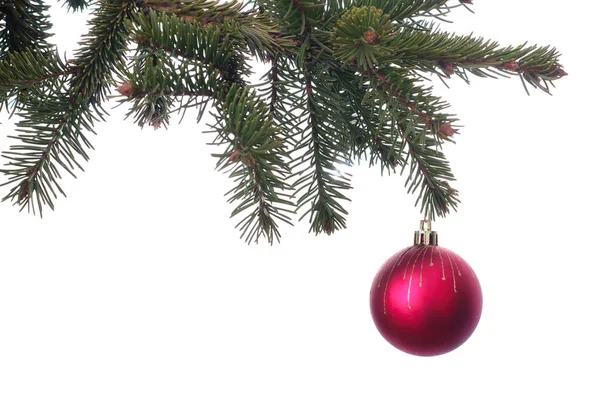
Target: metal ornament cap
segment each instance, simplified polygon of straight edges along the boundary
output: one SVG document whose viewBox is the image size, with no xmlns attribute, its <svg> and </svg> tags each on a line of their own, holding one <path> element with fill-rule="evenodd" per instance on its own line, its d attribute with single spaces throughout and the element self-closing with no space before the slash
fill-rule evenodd
<svg viewBox="0 0 600 398">
<path fill-rule="evenodd" d="M 433 244 L 418 244 L 404 249 L 395 254 L 385 262 L 373 280 L 370 296 L 370 307 L 373 320 L 380 334 L 394 347 L 409 354 L 420 356 L 433 356 L 447 353 L 457 348 L 467 341 L 476 328 L 481 316 L 483 303 L 481 287 L 476 274 L 466 261 L 450 250 Z M 421 235 L 426 239 L 426 234 Z"/>
<path fill-rule="evenodd" d="M 421 220 L 420 223 L 420 230 L 415 231 L 414 238 L 414 245 L 421 245 L 419 244 L 438 246 L 438 235 L 436 231 L 431 230 L 431 220 Z"/>
</svg>

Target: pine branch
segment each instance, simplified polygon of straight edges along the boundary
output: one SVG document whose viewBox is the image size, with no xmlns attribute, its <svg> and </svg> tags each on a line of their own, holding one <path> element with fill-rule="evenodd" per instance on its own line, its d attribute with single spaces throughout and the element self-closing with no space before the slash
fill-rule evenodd
<svg viewBox="0 0 600 398">
<path fill-rule="evenodd" d="M 244 53 L 246 46 L 239 39 L 239 25 L 204 25 L 180 19 L 173 15 L 159 14 L 152 10 L 148 10 L 148 12 L 135 14 L 134 19 L 135 23 L 139 26 L 134 35 L 139 47 L 152 51 L 162 50 L 174 56 L 201 63 L 220 71 L 223 79 L 232 83 L 244 84 L 244 76 L 250 75 L 251 71 Z"/>
<path fill-rule="evenodd" d="M 300 40 L 304 38 L 312 26 L 317 26 L 322 23 L 322 19 L 324 15 L 325 5 L 323 1 L 315 0 L 257 0 L 256 2 L 265 15 L 269 17 L 278 24 L 281 30 L 281 34 L 285 37 L 294 37 Z"/>
<path fill-rule="evenodd" d="M 406 24 L 408 19 L 427 17 L 431 17 L 440 18 L 448 14 L 454 8 L 462 6 L 460 1 L 450 5 L 448 0 L 418 0 L 406 2 L 400 1 L 391 2 L 386 0 L 360 0 L 353 4 L 356 7 L 367 7 L 371 6 L 381 10 L 390 17 L 390 19 L 401 24 Z"/>
<path fill-rule="evenodd" d="M 0 62 L 0 112 L 5 105 L 11 112 L 15 110 L 19 101 L 23 102 L 28 92 L 37 92 L 36 96 L 51 91 L 54 87 L 57 79 L 73 73 L 72 69 L 68 67 L 66 61 L 61 60 L 57 52 L 33 50 L 28 48 L 20 52 L 10 53 L 7 58 Z M 14 98 L 12 105 L 7 104 L 10 98 Z"/>
<path fill-rule="evenodd" d="M 437 149 L 437 142 L 429 137 L 422 140 L 403 131 L 403 137 L 406 149 L 411 158 L 409 176 L 406 183 L 409 193 L 414 193 L 419 190 L 416 204 L 421 201 L 421 211 L 425 216 L 429 216 L 433 219 L 437 216 L 445 216 L 451 209 L 456 210 L 458 203 L 458 191 L 451 187 L 448 182 L 455 180 L 443 153 Z"/>
<path fill-rule="evenodd" d="M 70 9 L 74 11 L 81 11 L 86 8 L 89 7 L 89 2 L 85 0 L 65 0 L 64 5 L 67 5 L 68 9 Z"/>
<path fill-rule="evenodd" d="M 339 200 L 349 200 L 341 191 L 351 189 L 349 182 L 349 175 L 339 172 L 336 166 L 349 163 L 347 156 L 348 134 L 344 129 L 343 123 L 332 123 L 331 119 L 341 121 L 342 112 L 339 106 L 340 102 L 334 91 L 328 89 L 327 76 L 324 71 L 316 71 L 307 65 L 304 82 L 305 86 L 307 123 L 296 149 L 303 152 L 296 166 L 301 166 L 308 158 L 312 158 L 309 166 L 297 172 L 298 178 L 295 184 L 297 192 L 302 194 L 298 200 L 298 209 L 308 205 L 308 210 L 302 215 L 300 219 L 310 214 L 311 230 L 317 234 L 323 231 L 330 234 L 339 229 L 345 228 L 345 216 L 347 212 L 340 204 Z"/>
<path fill-rule="evenodd" d="M 42 1 L 34 0 L 15 0 L 0 2 L 0 61 L 6 58 L 9 54 L 35 48 L 46 49 L 50 45 L 45 41 L 50 35 L 48 32 L 52 25 L 48 20 L 46 14 L 50 7 Z"/>
<path fill-rule="evenodd" d="M 134 114 L 136 123 L 141 127 L 147 124 L 157 128 L 168 125 L 170 113 L 174 112 L 174 98 L 179 97 L 180 105 L 177 110 L 186 107 L 183 103 L 184 96 L 194 99 L 198 97 L 206 97 L 203 101 L 216 97 L 218 92 L 232 83 L 224 81 L 219 70 L 190 60 L 184 59 L 177 64 L 161 50 L 156 51 L 149 51 L 137 57 L 131 71 L 126 73 L 124 77 L 125 82 L 116 90 L 126 97 L 119 102 L 133 101 L 126 118 Z"/>
<path fill-rule="evenodd" d="M 440 32 L 430 19 L 445 21 L 451 10 L 472 4 L 470 0 L 257 0 L 245 4 L 212 0 L 100 1 L 89 32 L 74 60 L 67 63 L 45 45 L 47 26 L 42 3 L 35 1 L 0 2 L 0 111 L 4 106 L 21 116 L 15 138 L 20 141 L 2 155 L 10 161 L 3 173 L 9 177 L 10 193 L 3 199 L 39 212 L 62 191 L 57 183 L 63 170 L 73 175 L 91 145 L 83 133 L 92 132 L 93 123 L 107 113 L 101 108 L 117 75 L 122 102 L 130 103 L 129 113 L 139 125 L 166 126 L 173 112 L 199 106 L 198 121 L 210 101 L 215 104 L 215 143 L 226 148 L 218 157 L 218 167 L 229 171 L 236 184 L 227 196 L 237 204 L 232 215 L 244 215 L 238 226 L 249 243 L 262 236 L 271 242 L 280 238 L 277 222 L 289 222 L 290 205 L 305 209 L 301 219 L 310 214 L 311 231 L 331 233 L 345 226 L 344 191 L 350 189 L 349 176 L 338 172 L 337 165 L 367 158 L 370 165 L 380 164 L 382 171 L 407 171 L 407 191 L 416 194 L 421 210 L 432 217 L 445 215 L 459 203 L 456 191 L 449 185 L 454 179 L 441 147 L 457 133 L 455 116 L 446 113 L 447 104 L 422 85 L 431 73 L 446 79 L 455 75 L 467 81 L 473 77 L 519 76 L 525 85 L 548 91 L 553 81 L 566 75 L 553 48 L 524 45 L 502 47 L 492 40 Z M 271 64 L 260 85 L 248 83 L 251 57 Z M 70 9 L 81 10 L 89 4 L 85 0 L 65 0 Z M 129 41 L 138 47 L 127 63 Z M 295 203 L 289 201 L 295 191 Z"/>
<path fill-rule="evenodd" d="M 294 150 L 298 154 L 294 163 L 296 180 L 294 186 L 299 197 L 297 201 L 298 209 L 309 207 L 299 220 L 310 214 L 311 230 L 317 234 L 324 231 L 329 234 L 345 227 L 345 216 L 347 212 L 339 202 L 348 199 L 342 192 L 350 188 L 349 175 L 338 172 L 337 165 L 348 163 L 349 134 L 343 121 L 344 112 L 338 90 L 334 88 L 335 80 L 331 78 L 328 64 L 321 59 L 321 55 L 325 54 L 324 58 L 332 52 L 324 44 L 329 36 L 312 27 L 319 22 L 323 14 L 322 3 L 293 0 L 288 15 L 288 27 L 303 36 L 303 41 L 296 59 L 297 68 L 303 74 L 297 94 L 301 97 L 297 104 L 302 113 L 299 117 L 301 124 L 297 124 L 299 139 Z"/>
<path fill-rule="evenodd" d="M 387 68 L 379 70 L 368 70 L 365 77 L 370 79 L 368 86 L 363 86 L 362 93 L 363 99 L 359 107 L 355 107 L 360 125 L 367 126 L 361 138 L 362 152 L 364 153 L 367 146 L 371 149 L 371 164 L 375 163 L 375 157 L 382 167 L 395 172 L 399 165 L 401 175 L 407 168 L 409 172 L 406 185 L 410 194 L 419 190 L 417 202 L 421 201 L 421 211 L 432 216 L 444 216 L 451 208 L 455 209 L 458 203 L 457 191 L 449 186 L 449 182 L 455 180 L 448 163 L 440 150 L 444 141 L 449 140 L 456 132 L 452 125 L 455 118 L 442 112 L 448 105 L 431 95 L 429 91 L 421 87 L 404 72 L 396 68 Z"/>
<path fill-rule="evenodd" d="M 133 35 L 139 47 L 131 65 L 121 73 L 124 83 L 116 90 L 126 97 L 119 102 L 134 101 L 126 117 L 135 114 L 135 122 L 141 126 L 148 124 L 156 128 L 168 125 L 171 112 L 175 111 L 173 97 L 179 97 L 180 103 L 176 110 L 187 109 L 192 103 L 200 104 L 200 112 L 196 120 L 200 121 L 209 98 L 214 96 L 222 88 L 223 84 L 229 85 L 235 82 L 244 83 L 241 74 L 243 58 L 238 54 L 238 48 L 227 39 L 222 37 L 222 31 L 219 26 L 204 26 L 148 9 L 133 15 L 133 20 L 137 27 Z M 183 103 L 183 96 L 190 97 L 187 103 Z M 197 102 L 200 96 L 208 97 Z"/>
<path fill-rule="evenodd" d="M 111 71 L 123 58 L 123 51 L 129 33 L 126 24 L 126 17 L 133 9 L 135 3 L 129 2 L 112 1 L 104 3 L 96 12 L 90 33 L 83 42 L 72 65 L 75 72 L 69 76 L 69 81 L 63 81 L 55 90 L 56 94 L 35 98 L 29 95 L 26 109 L 18 115 L 24 119 L 16 124 L 23 134 L 13 138 L 20 140 L 22 144 L 14 144 L 2 156 L 9 159 L 8 168 L 2 171 L 9 176 L 8 184 L 13 186 L 3 200 L 10 200 L 24 208 L 42 213 L 42 208 L 46 205 L 53 209 L 53 198 L 57 198 L 57 192 L 64 194 L 57 181 L 61 177 L 57 165 L 72 175 L 75 168 L 83 169 L 76 158 L 89 159 L 85 149 L 93 148 L 83 133 L 83 130 L 91 131 L 95 119 L 90 110 L 91 105 L 97 112 L 112 81 Z"/>
<path fill-rule="evenodd" d="M 212 113 L 217 121 L 213 133 L 217 133 L 216 143 L 228 146 L 223 153 L 215 156 L 219 158 L 217 165 L 221 170 L 231 168 L 230 175 L 238 184 L 227 193 L 229 203 L 240 202 L 230 216 L 247 215 L 236 225 L 242 230 L 242 236 L 248 243 L 255 242 L 263 235 L 271 245 L 275 239 L 279 242 L 280 236 L 278 221 L 292 224 L 289 215 L 292 204 L 286 192 L 291 188 L 285 181 L 291 172 L 284 159 L 285 153 L 283 141 L 277 137 L 277 131 L 272 123 L 267 105 L 256 97 L 249 87 L 234 85 L 221 92 L 215 104 L 216 113 Z"/>
<path fill-rule="evenodd" d="M 389 45 L 389 50 L 395 53 L 391 56 L 382 58 L 379 62 L 387 64 L 392 63 L 402 67 L 414 68 L 427 72 L 433 72 L 447 78 L 454 74 L 469 82 L 467 72 L 479 77 L 494 77 L 517 73 L 523 81 L 546 92 L 549 92 L 549 83 L 566 75 L 564 70 L 558 61 L 559 53 L 553 48 L 522 45 L 516 46 L 501 47 L 497 42 L 478 37 L 457 35 L 450 33 L 434 30 L 434 25 L 430 25 L 427 30 L 415 30 L 411 28 L 400 29 L 397 36 Z"/>
<path fill-rule="evenodd" d="M 187 22 L 199 24 L 196 26 L 211 27 L 216 26 L 230 33 L 235 32 L 236 39 L 240 39 L 244 41 L 247 49 L 252 55 L 263 62 L 281 52 L 294 51 L 295 43 L 282 36 L 280 27 L 267 15 L 256 10 L 244 11 L 241 3 L 235 2 L 220 3 L 216 1 L 198 1 L 172 2 L 155 0 L 146 2 L 149 9 L 163 12 L 167 15 Z"/>
</svg>

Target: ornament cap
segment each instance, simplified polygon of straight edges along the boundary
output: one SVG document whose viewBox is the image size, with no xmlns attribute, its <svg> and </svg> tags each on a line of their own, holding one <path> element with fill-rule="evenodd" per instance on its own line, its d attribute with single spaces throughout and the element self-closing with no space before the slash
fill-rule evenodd
<svg viewBox="0 0 600 398">
<path fill-rule="evenodd" d="M 423 245 L 438 246 L 438 235 L 436 231 L 431 231 L 431 220 L 426 219 L 420 221 L 420 230 L 415 231 L 414 238 L 414 245 Z"/>
</svg>

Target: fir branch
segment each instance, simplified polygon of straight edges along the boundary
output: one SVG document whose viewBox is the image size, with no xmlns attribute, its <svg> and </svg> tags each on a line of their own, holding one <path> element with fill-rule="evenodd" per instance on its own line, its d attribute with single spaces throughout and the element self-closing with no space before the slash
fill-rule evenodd
<svg viewBox="0 0 600 398">
<path fill-rule="evenodd" d="M 365 70 L 380 63 L 379 58 L 391 55 L 390 43 L 396 34 L 397 27 L 392 24 L 390 17 L 381 10 L 373 6 L 354 7 L 344 13 L 335 26 L 333 33 L 333 57 L 345 63 L 352 63 Z"/>
<path fill-rule="evenodd" d="M 443 153 L 437 149 L 437 141 L 425 136 L 425 140 L 416 140 L 413 135 L 408 134 L 404 130 L 403 138 L 406 145 L 407 151 L 411 158 L 411 162 L 409 170 L 409 176 L 406 183 L 409 193 L 414 193 L 419 189 L 419 193 L 415 205 L 421 201 L 421 211 L 426 217 L 429 216 L 433 219 L 437 216 L 445 216 L 451 209 L 456 210 L 458 203 L 458 191 L 451 187 L 447 181 L 454 181 L 454 177 L 451 171 L 449 165 Z M 397 128 L 402 129 L 400 125 Z M 414 141 L 422 141 L 418 143 Z"/>
<path fill-rule="evenodd" d="M 442 140 L 450 140 L 456 131 L 452 124 L 456 120 L 449 115 L 440 112 L 449 106 L 438 97 L 435 97 L 430 93 L 431 89 L 425 90 L 421 87 L 417 87 L 417 82 L 410 78 L 398 68 L 390 67 L 377 70 L 370 69 L 366 72 L 369 77 L 374 78 L 382 84 L 388 94 L 399 101 L 400 105 L 406 108 L 411 113 L 412 117 L 411 123 L 416 124 L 421 123 L 424 132 L 429 132 L 435 138 L 439 138 L 438 145 L 442 145 Z"/>
<path fill-rule="evenodd" d="M 182 19 L 190 21 L 197 20 L 203 24 L 220 24 L 225 20 L 239 16 L 244 4 L 234 0 L 222 3 L 218 0 L 144 0 L 144 6 L 148 7 L 152 9 L 174 15 Z"/>
<path fill-rule="evenodd" d="M 363 80 L 361 75 L 357 76 L 356 72 L 351 70 L 333 69 L 332 73 L 341 86 L 341 94 L 350 107 L 344 119 L 348 121 L 352 156 L 359 162 L 364 157 L 369 159 L 369 166 L 380 165 L 382 174 L 386 170 L 390 173 L 396 170 L 396 167 L 405 163 L 403 156 L 398 130 L 389 122 L 388 109 L 385 104 L 386 100 L 378 96 L 371 95 L 372 83 Z"/>
<path fill-rule="evenodd" d="M 91 147 L 83 132 L 92 132 L 93 122 L 107 113 L 101 108 L 116 74 L 123 83 L 116 89 L 131 105 L 130 113 L 140 125 L 165 126 L 174 111 L 200 105 L 198 120 L 209 102 L 215 102 L 215 143 L 227 147 L 218 157 L 218 168 L 229 170 L 236 184 L 227 196 L 237 205 L 232 214 L 246 214 L 238 226 L 249 243 L 263 236 L 270 242 L 279 239 L 278 221 L 289 222 L 290 191 L 296 191 L 296 206 L 311 216 L 311 231 L 330 233 L 345 226 L 344 191 L 350 188 L 349 177 L 338 172 L 337 164 L 368 157 L 370 165 L 380 164 L 383 171 L 409 170 L 406 185 L 428 216 L 442 216 L 458 205 L 457 192 L 448 184 L 455 179 L 441 149 L 457 133 L 454 116 L 444 113 L 448 105 L 421 84 L 429 72 L 445 78 L 455 75 L 463 79 L 518 75 L 524 84 L 548 91 L 554 80 L 566 75 L 553 48 L 523 45 L 503 47 L 492 41 L 438 31 L 431 18 L 444 20 L 452 9 L 470 4 L 470 0 L 447 1 L 443 0 L 258 0 L 245 4 L 233 0 L 222 4 L 217 0 L 107 0 L 101 2 L 75 60 L 65 63 L 45 45 L 48 24 L 41 1 L 0 2 L 0 108 L 11 105 L 23 119 L 17 123 L 18 142 L 2 155 L 9 160 L 5 174 L 12 189 L 4 199 L 40 212 L 62 191 L 57 183 L 63 170 L 73 175 Z M 248 61 L 251 56 L 272 64 L 261 85 L 252 86 L 245 81 L 251 72 Z M 129 40 L 134 40 L 139 48 L 129 64 L 125 64 Z M 86 0 L 65 0 L 70 9 L 79 10 L 89 5 Z"/>
<path fill-rule="evenodd" d="M 333 88 L 335 80 L 331 78 L 329 64 L 319 57 L 324 56 L 325 60 L 330 53 L 325 44 L 329 35 L 312 26 L 319 24 L 324 13 L 322 3 L 299 0 L 292 0 L 289 12 L 285 15 L 290 15 L 289 28 L 298 34 L 303 35 L 301 48 L 296 58 L 297 69 L 303 74 L 297 94 L 301 99 L 297 105 L 301 112 L 297 126 L 299 139 L 294 149 L 298 154 L 294 163 L 296 169 L 294 187 L 299 197 L 297 203 L 298 209 L 309 207 L 299 220 L 310 214 L 311 231 L 317 234 L 323 232 L 330 234 L 345 227 L 345 216 L 348 212 L 340 205 L 340 200 L 349 200 L 342 192 L 350 188 L 349 175 L 339 172 L 336 166 L 340 164 L 349 163 L 348 149 L 349 145 L 349 135 L 343 118 L 344 114 L 338 89 Z M 309 166 L 304 167 L 308 159 Z"/>
<path fill-rule="evenodd" d="M 146 47 L 149 51 L 163 50 L 175 56 L 202 63 L 221 72 L 224 79 L 232 83 L 244 84 L 244 76 L 248 76 L 251 72 L 243 53 L 245 49 L 240 41 L 235 38 L 236 31 L 232 31 L 235 27 L 223 25 L 210 25 L 206 26 L 191 22 L 181 20 L 173 15 L 159 14 L 152 10 L 145 13 L 139 13 L 134 16 L 134 20 L 139 27 L 133 35 L 141 48 Z"/>
<path fill-rule="evenodd" d="M 61 59 L 56 51 L 45 51 L 33 50 L 28 48 L 20 52 L 10 53 L 7 58 L 0 62 L 0 112 L 5 105 L 11 111 L 16 110 L 18 102 L 23 102 L 28 92 L 38 91 L 38 95 L 43 92 L 49 92 L 55 85 L 49 80 L 55 80 L 59 78 L 73 73 L 73 69 L 67 66 L 67 63 Z M 15 99 L 10 107 L 8 101 L 11 97 Z"/>
<path fill-rule="evenodd" d="M 454 8 L 462 6 L 460 1 L 452 5 L 448 4 L 448 0 L 415 0 L 406 2 L 402 1 L 374 0 L 358 0 L 354 5 L 357 7 L 372 6 L 381 10 L 391 18 L 391 20 L 404 24 L 407 23 L 406 19 L 412 19 L 422 17 L 432 17 L 439 18 L 448 14 Z"/>
<path fill-rule="evenodd" d="M 85 0 L 64 0 L 66 1 L 62 4 L 67 6 L 67 8 L 74 11 L 81 11 L 88 7 L 89 6 L 89 2 Z"/>
<path fill-rule="evenodd" d="M 170 113 L 175 112 L 173 97 L 180 97 L 180 109 L 187 106 L 183 104 L 183 96 L 195 98 L 201 96 L 212 98 L 216 97 L 217 93 L 232 84 L 222 78 L 219 70 L 203 65 L 192 60 L 184 59 L 177 65 L 173 59 L 160 50 L 146 52 L 136 58 L 131 71 L 126 73 L 124 77 L 125 81 L 117 90 L 126 97 L 120 102 L 132 101 L 132 105 L 126 117 L 134 115 L 136 123 L 141 127 L 147 124 L 157 128 L 168 125 Z"/>
<path fill-rule="evenodd" d="M 0 61 L 7 57 L 10 53 L 19 52 L 29 48 L 48 49 L 49 45 L 46 40 L 52 35 L 48 32 L 52 26 L 48 20 L 46 14 L 50 7 L 42 1 L 36 0 L 14 0 L 0 2 Z"/>
<path fill-rule="evenodd" d="M 293 61 L 287 57 L 279 56 L 269 61 L 272 65 L 268 72 L 260 78 L 264 83 L 254 85 L 264 102 L 269 104 L 269 111 L 275 125 L 279 130 L 286 142 L 295 147 L 298 143 L 298 137 L 302 135 L 303 128 L 301 126 L 306 120 L 306 115 L 302 116 L 306 111 L 305 98 L 303 98 L 304 89 L 302 81 L 299 77 Z"/>
<path fill-rule="evenodd" d="M 234 22 L 236 24 L 240 34 L 246 43 L 248 49 L 253 56 L 264 62 L 278 54 L 285 53 L 295 53 L 297 49 L 295 42 L 282 34 L 280 26 L 265 14 L 253 15 L 249 14 Z"/>
<path fill-rule="evenodd" d="M 30 87 L 35 84 L 40 85 L 46 80 L 73 73 L 73 70 L 68 67 L 66 62 L 61 59 L 57 51 L 49 52 L 33 51 L 29 48 L 21 52 L 13 53 L 8 55 L 7 59 L 0 61 L 0 92 L 6 91 L 15 88 L 21 89 Z"/>
<path fill-rule="evenodd" d="M 394 55 L 381 60 L 382 63 L 395 64 L 401 67 L 415 68 L 423 71 L 436 73 L 444 77 L 449 77 L 454 74 L 469 82 L 467 71 L 479 77 L 492 77 L 505 75 L 512 72 L 518 73 L 525 82 L 544 91 L 549 92 L 548 83 L 565 76 L 566 72 L 558 62 L 559 54 L 554 48 L 523 45 L 502 47 L 496 42 L 479 37 L 465 36 L 434 30 L 434 25 L 430 25 L 427 30 L 417 30 L 410 28 L 402 28 L 390 47 L 396 49 Z M 494 68 L 494 75 L 487 72 Z"/>
<path fill-rule="evenodd" d="M 249 87 L 233 85 L 226 91 L 222 91 L 215 103 L 216 112 L 212 114 L 217 120 L 213 133 L 217 133 L 216 143 L 228 146 L 222 154 L 214 155 L 219 158 L 217 165 L 221 170 L 231 168 L 230 176 L 238 184 L 227 193 L 229 203 L 240 202 L 230 216 L 247 214 L 237 225 L 241 230 L 247 243 L 257 242 L 260 237 L 265 237 L 271 245 L 275 239 L 279 242 L 280 236 L 278 221 L 291 224 L 289 214 L 293 212 L 290 208 L 293 204 L 286 193 L 291 188 L 285 181 L 291 172 L 284 159 L 285 155 L 284 144 L 278 137 L 266 104 L 256 97 Z"/>
<path fill-rule="evenodd" d="M 379 113 L 381 125 L 390 125 L 385 136 L 388 140 L 387 148 L 394 154 L 394 159 L 402 164 L 401 174 L 410 163 L 407 184 L 409 193 L 414 193 L 419 189 L 417 203 L 421 200 L 421 211 L 432 217 L 445 215 L 458 204 L 457 191 L 448 184 L 455 179 L 441 150 L 442 140 L 447 140 L 456 132 L 451 124 L 455 119 L 441 112 L 447 105 L 417 86 L 414 81 L 403 75 L 395 67 L 384 70 L 369 70 L 368 75 L 374 80 L 370 87 L 375 87 L 374 97 L 378 99 L 377 108 L 386 110 Z M 376 141 L 382 142 L 382 138 L 377 135 Z M 383 89 L 386 95 L 380 95 Z M 381 89 L 376 88 L 381 85 Z"/>
<path fill-rule="evenodd" d="M 74 102 L 66 101 L 63 95 L 34 98 L 28 97 L 28 106 L 36 109 L 36 113 L 22 113 L 18 115 L 26 119 L 17 123 L 18 130 L 24 133 L 12 138 L 19 139 L 23 143 L 11 145 L 10 150 L 3 153 L 3 157 L 9 159 L 10 169 L 1 170 L 10 178 L 4 185 L 11 184 L 13 186 L 3 200 L 11 200 L 23 209 L 26 207 L 35 213 L 37 207 L 41 216 L 43 207 L 47 205 L 53 210 L 53 198 L 57 198 L 57 192 L 64 194 L 57 181 L 61 176 L 54 162 L 75 177 L 72 171 L 75 167 L 84 170 L 76 159 L 76 155 L 88 160 L 84 147 L 91 148 L 91 143 L 79 132 L 79 125 L 85 126 L 89 131 L 93 122 L 91 114 Z"/>
<path fill-rule="evenodd" d="M 98 106 L 105 101 L 110 88 L 114 85 L 114 79 L 111 73 L 123 67 L 125 57 L 125 53 L 130 34 L 130 28 L 128 20 L 136 8 L 136 0 L 112 0 L 102 2 L 101 6 L 94 12 L 95 16 L 92 20 L 90 30 L 81 43 L 81 47 L 75 52 L 75 58 L 72 63 L 77 72 L 71 79 L 71 94 L 89 102 L 93 106 Z"/>
<path fill-rule="evenodd" d="M 56 94 L 38 98 L 28 98 L 27 108 L 18 115 L 24 119 L 16 124 L 23 133 L 15 138 L 23 143 L 12 145 L 3 157 L 9 159 L 8 168 L 2 171 L 10 177 L 7 183 L 13 186 L 3 200 L 11 200 L 16 204 L 35 212 L 37 208 L 41 216 L 44 204 L 53 209 L 53 197 L 56 198 L 57 192 L 64 193 L 58 184 L 60 174 L 55 163 L 74 176 L 73 169 L 83 169 L 77 161 L 77 157 L 88 160 L 86 149 L 93 148 L 84 135 L 83 130 L 91 131 L 95 119 L 90 110 L 90 105 L 97 111 L 108 87 L 112 82 L 111 73 L 116 64 L 122 62 L 125 45 L 128 35 L 126 18 L 132 11 L 136 3 L 128 1 L 106 1 L 98 8 L 91 22 L 92 28 L 72 64 L 75 73 L 55 90 Z"/>
<path fill-rule="evenodd" d="M 342 192 L 351 188 L 348 175 L 339 171 L 337 166 L 341 164 L 349 164 L 348 154 L 349 136 L 343 117 L 344 113 L 340 106 L 341 100 L 336 91 L 331 88 L 332 81 L 328 80 L 328 74 L 325 68 L 317 69 L 313 64 L 307 64 L 304 74 L 304 89 L 306 110 L 302 117 L 306 117 L 307 121 L 295 150 L 301 152 L 301 156 L 297 157 L 296 167 L 303 166 L 307 159 L 311 159 L 308 166 L 295 172 L 298 177 L 294 185 L 299 196 L 298 203 L 298 208 L 309 207 L 299 220 L 310 213 L 311 231 L 317 233 L 324 232 L 331 234 L 337 230 L 345 228 L 345 216 L 347 212 L 340 203 L 340 200 L 349 200 Z"/>
<path fill-rule="evenodd" d="M 311 26 L 318 26 L 321 22 L 324 15 L 325 6 L 324 1 L 318 0 L 257 0 L 256 2 L 268 17 L 277 23 L 281 30 L 281 34 L 286 37 L 295 37 L 301 39 L 307 35 Z"/>
<path fill-rule="evenodd" d="M 270 85 L 269 112 L 273 115 L 277 111 L 278 93 L 279 84 L 281 81 L 279 77 L 279 57 L 275 57 L 270 60 L 272 65 L 268 75 L 268 79 L 272 82 Z"/>
</svg>

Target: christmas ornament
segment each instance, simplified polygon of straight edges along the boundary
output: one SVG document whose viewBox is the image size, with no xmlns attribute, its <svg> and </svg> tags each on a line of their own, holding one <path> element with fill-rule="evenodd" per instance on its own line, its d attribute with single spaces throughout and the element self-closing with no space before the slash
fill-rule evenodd
<svg viewBox="0 0 600 398">
<path fill-rule="evenodd" d="M 479 321 L 482 309 L 482 292 L 477 276 L 465 260 L 452 251 L 439 246 L 437 233 L 431 230 L 431 221 L 421 221 L 421 229 L 415 232 L 415 244 L 393 255 L 382 266 L 373 281 L 370 298 L 370 307 L 374 323 L 383 337 L 396 348 L 410 354 L 421 356 L 434 356 L 450 352 L 460 346 L 471 336 Z"/>
</svg>

